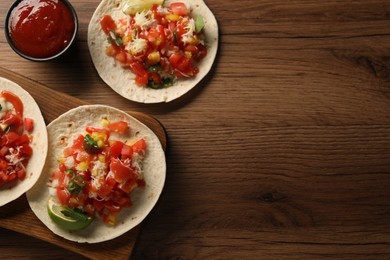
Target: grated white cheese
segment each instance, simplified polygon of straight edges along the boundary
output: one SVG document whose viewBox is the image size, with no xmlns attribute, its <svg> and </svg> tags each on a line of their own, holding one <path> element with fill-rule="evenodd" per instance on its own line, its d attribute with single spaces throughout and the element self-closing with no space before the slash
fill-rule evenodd
<svg viewBox="0 0 390 260">
<path fill-rule="evenodd" d="M 73 156 L 68 156 L 65 160 L 64 165 L 69 169 L 75 167 L 75 161 Z"/>
<path fill-rule="evenodd" d="M 163 15 L 165 15 L 169 13 L 168 8 L 164 7 L 161 5 L 160 4 L 157 8 L 157 12 Z"/>
<path fill-rule="evenodd" d="M 136 169 L 136 170 L 139 175 L 142 175 L 142 169 L 143 171 L 142 164 L 144 158 L 143 154 L 138 153 L 134 153 L 132 159 L 132 167 Z"/>
<path fill-rule="evenodd" d="M 96 189 L 100 189 L 100 188 L 102 185 L 100 181 L 99 180 L 105 177 L 106 171 L 107 171 L 107 167 L 105 163 L 99 161 L 95 161 L 91 170 L 92 184 L 92 186 L 96 188 Z"/>
<path fill-rule="evenodd" d="M 194 19 L 185 19 L 184 22 L 187 22 L 188 20 L 187 26 L 184 28 L 188 30 L 187 31 L 186 33 L 182 35 L 182 41 L 185 43 L 189 43 L 193 40 L 194 36 L 195 28 L 195 23 Z"/>
<path fill-rule="evenodd" d="M 147 41 L 143 39 L 139 38 L 136 38 L 126 46 L 126 50 L 130 52 L 134 56 L 143 52 L 146 51 L 147 45 Z"/>
<path fill-rule="evenodd" d="M 154 17 L 153 19 L 152 16 L 152 12 L 150 11 L 147 12 L 143 11 L 139 13 L 136 13 L 134 17 L 135 24 L 139 25 L 141 28 L 141 29 L 145 30 L 149 28 L 155 21 Z"/>
<path fill-rule="evenodd" d="M 53 180 L 51 184 L 54 190 L 55 187 L 56 188 L 59 184 L 59 183 L 58 179 L 54 179 L 56 180 Z"/>
<path fill-rule="evenodd" d="M 17 157 L 20 152 L 21 147 L 19 146 L 17 147 L 16 148 L 16 153 L 15 150 L 12 148 L 10 148 L 9 151 L 10 153 L 4 156 L 10 165 L 14 165 L 15 166 L 22 162 L 25 158 L 23 157 L 19 158 Z"/>
</svg>

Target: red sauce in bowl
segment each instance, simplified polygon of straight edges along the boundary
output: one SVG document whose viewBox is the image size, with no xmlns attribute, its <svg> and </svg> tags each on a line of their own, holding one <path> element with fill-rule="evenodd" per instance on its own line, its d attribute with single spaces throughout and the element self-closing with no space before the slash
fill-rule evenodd
<svg viewBox="0 0 390 260">
<path fill-rule="evenodd" d="M 26 56 L 39 59 L 51 57 L 60 53 L 68 47 L 75 35 L 77 23 L 76 19 L 69 7 L 61 0 L 22 0 L 12 10 L 9 17 L 8 24 L 9 36 L 15 49 Z"/>
</svg>

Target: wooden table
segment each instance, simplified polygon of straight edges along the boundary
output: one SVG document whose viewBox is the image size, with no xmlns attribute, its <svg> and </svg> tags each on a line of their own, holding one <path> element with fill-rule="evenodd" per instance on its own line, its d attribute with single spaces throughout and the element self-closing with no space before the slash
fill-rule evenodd
<svg viewBox="0 0 390 260">
<path fill-rule="evenodd" d="M 0 65 L 46 85 L 50 88 L 92 103 L 100 103 L 141 112 L 154 116 L 166 127 L 168 138 L 167 163 L 168 167 L 166 185 L 158 204 L 144 222 L 132 255 L 131 259 L 294 259 L 331 257 L 349 259 L 390 259 L 390 1 L 326 1 L 314 0 L 288 1 L 249 0 L 234 1 L 205 0 L 219 22 L 220 34 L 219 52 L 213 69 L 206 80 L 187 95 L 171 103 L 147 105 L 131 102 L 119 96 L 101 81 L 92 64 L 86 43 L 88 22 L 99 0 L 71 0 L 78 13 L 80 26 L 76 44 L 65 57 L 49 63 L 33 63 L 18 57 L 7 44 L 3 33 L 0 34 Z M 2 229 L 0 233 L 0 258 L 81 257 L 57 246 L 16 233 Z M 5 13 L 13 1 L 1 0 L 0 5 L 0 26 L 3 31 Z"/>
</svg>

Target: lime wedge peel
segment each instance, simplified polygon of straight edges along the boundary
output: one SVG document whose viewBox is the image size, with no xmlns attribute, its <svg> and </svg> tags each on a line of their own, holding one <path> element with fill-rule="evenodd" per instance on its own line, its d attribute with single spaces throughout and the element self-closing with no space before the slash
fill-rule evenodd
<svg viewBox="0 0 390 260">
<path fill-rule="evenodd" d="M 127 0 L 124 5 L 122 9 L 123 13 L 127 14 L 128 15 L 134 15 L 145 10 L 149 10 L 152 6 L 153 4 L 158 5 L 162 5 L 164 2 L 164 0 Z"/>
<path fill-rule="evenodd" d="M 78 212 L 72 212 L 74 210 L 70 208 L 62 206 L 56 203 L 51 199 L 49 199 L 47 207 L 50 218 L 54 221 L 56 225 L 63 229 L 69 230 L 72 231 L 80 230 L 85 228 L 91 224 L 93 220 L 93 218 L 88 216 L 76 217 L 76 218 L 69 216 L 69 214 L 64 215 L 64 212 L 71 212 L 74 214 L 82 214 Z"/>
</svg>

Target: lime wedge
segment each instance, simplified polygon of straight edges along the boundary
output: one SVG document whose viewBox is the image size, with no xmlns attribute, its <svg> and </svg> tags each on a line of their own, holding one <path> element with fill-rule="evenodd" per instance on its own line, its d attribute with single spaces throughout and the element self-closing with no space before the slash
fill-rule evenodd
<svg viewBox="0 0 390 260">
<path fill-rule="evenodd" d="M 74 231 L 83 229 L 90 225 L 93 220 L 93 218 L 84 213 L 80 211 L 75 210 L 71 208 L 62 206 L 54 202 L 51 198 L 48 202 L 48 213 L 51 219 L 60 227 L 64 229 Z"/>
<path fill-rule="evenodd" d="M 158 5 L 162 5 L 164 1 L 165 0 L 127 0 L 123 6 L 122 10 L 125 14 L 130 15 L 134 15 L 139 12 L 141 12 L 145 10 L 149 10 L 152 6 L 153 4 Z"/>
</svg>

